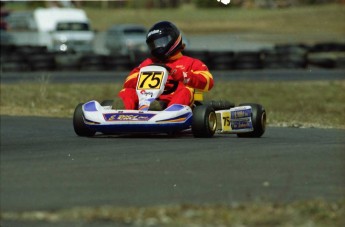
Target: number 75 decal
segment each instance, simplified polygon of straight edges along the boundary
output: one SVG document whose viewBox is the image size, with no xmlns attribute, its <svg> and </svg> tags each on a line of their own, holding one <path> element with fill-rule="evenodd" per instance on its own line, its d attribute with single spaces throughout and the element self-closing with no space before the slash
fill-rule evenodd
<svg viewBox="0 0 345 227">
<path fill-rule="evenodd" d="M 224 112 L 222 116 L 222 120 L 223 128 L 224 131 L 229 131 L 231 130 L 230 117 L 230 112 Z"/>
<path fill-rule="evenodd" d="M 139 80 L 137 85 L 137 89 L 139 90 L 144 89 L 160 89 L 162 83 L 162 79 L 164 74 L 164 72 L 160 71 L 152 71 L 148 72 L 142 72 L 139 76 Z"/>
</svg>

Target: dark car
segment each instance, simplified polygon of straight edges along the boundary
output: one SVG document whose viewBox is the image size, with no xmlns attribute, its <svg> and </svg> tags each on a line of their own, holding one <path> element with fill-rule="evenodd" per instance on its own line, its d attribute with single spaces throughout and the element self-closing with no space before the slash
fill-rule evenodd
<svg viewBox="0 0 345 227">
<path fill-rule="evenodd" d="M 146 44 L 146 36 L 147 30 L 144 26 L 136 24 L 119 24 L 111 27 L 106 31 L 105 38 L 105 46 L 107 50 L 108 50 L 110 54 L 129 55 L 135 52 L 148 52 L 148 48 Z"/>
</svg>

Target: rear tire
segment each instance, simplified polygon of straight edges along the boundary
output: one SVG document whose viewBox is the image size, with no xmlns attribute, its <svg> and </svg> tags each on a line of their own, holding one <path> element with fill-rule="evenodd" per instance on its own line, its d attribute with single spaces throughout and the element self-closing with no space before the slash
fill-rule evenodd
<svg viewBox="0 0 345 227">
<path fill-rule="evenodd" d="M 83 103 L 79 103 L 75 109 L 73 119 L 73 124 L 75 133 L 79 136 L 87 137 L 91 137 L 95 135 L 96 131 L 93 130 L 88 127 L 84 122 L 83 112 L 82 109 Z"/>
<path fill-rule="evenodd" d="M 101 102 L 101 106 L 112 106 L 113 104 L 113 100 L 104 100 Z"/>
<path fill-rule="evenodd" d="M 206 105 L 199 105 L 201 106 L 196 106 L 193 110 L 193 111 L 192 132 L 194 137 L 201 138 L 212 138 L 216 130 L 216 126 L 217 122 L 216 114 L 212 106 Z"/>
<path fill-rule="evenodd" d="M 257 138 L 261 137 L 264 133 L 266 129 L 266 113 L 265 109 L 261 105 L 253 103 L 244 103 L 239 105 L 240 106 L 251 106 L 252 108 L 252 122 L 254 130 L 252 132 L 244 133 L 238 133 L 237 135 L 238 137 L 253 138 Z"/>
<path fill-rule="evenodd" d="M 225 100 L 212 100 L 207 102 L 206 101 L 205 105 L 210 105 L 215 111 L 220 110 L 227 110 L 231 108 L 235 107 L 235 104 Z"/>
</svg>

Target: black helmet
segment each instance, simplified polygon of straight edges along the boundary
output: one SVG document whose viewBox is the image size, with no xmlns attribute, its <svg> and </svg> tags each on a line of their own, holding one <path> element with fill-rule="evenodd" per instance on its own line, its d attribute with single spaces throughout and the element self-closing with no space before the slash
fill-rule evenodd
<svg viewBox="0 0 345 227">
<path fill-rule="evenodd" d="M 146 38 L 146 42 L 151 52 L 152 56 L 162 61 L 167 59 L 178 51 L 183 49 L 181 32 L 179 30 L 173 23 L 167 21 L 163 21 L 157 23 L 150 28 L 147 34 Z"/>
</svg>

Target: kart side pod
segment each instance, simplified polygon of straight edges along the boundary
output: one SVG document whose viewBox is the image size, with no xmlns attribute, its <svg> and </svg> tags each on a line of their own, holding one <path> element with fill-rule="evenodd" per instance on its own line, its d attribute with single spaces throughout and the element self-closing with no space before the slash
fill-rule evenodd
<svg viewBox="0 0 345 227">
<path fill-rule="evenodd" d="M 248 103 L 250 104 L 240 104 L 238 107 L 230 108 L 230 110 L 220 110 L 216 111 L 217 122 L 216 133 L 225 134 L 237 134 L 238 137 L 260 137 L 264 134 L 266 126 L 266 112 L 262 106 L 258 104 L 254 104 Z"/>
</svg>

